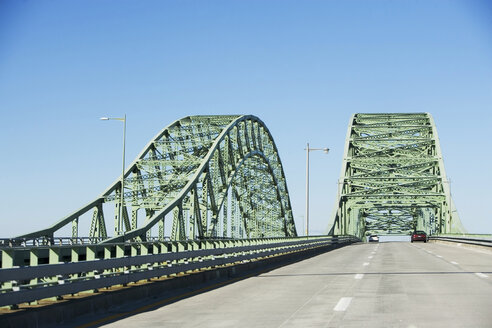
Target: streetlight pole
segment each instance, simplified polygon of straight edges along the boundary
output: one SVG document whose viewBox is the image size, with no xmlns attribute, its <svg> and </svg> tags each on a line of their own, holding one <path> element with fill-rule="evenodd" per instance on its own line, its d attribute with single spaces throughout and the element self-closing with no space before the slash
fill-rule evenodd
<svg viewBox="0 0 492 328">
<path fill-rule="evenodd" d="M 305 235 L 309 237 L 309 152 L 312 151 L 320 150 L 324 151 L 325 154 L 328 154 L 329 150 L 329 148 L 311 148 L 309 147 L 309 143 L 307 143 L 306 152 L 306 197 L 305 222 L 306 220 Z"/>
<path fill-rule="evenodd" d="M 115 231 L 117 235 L 122 234 L 123 230 L 123 212 L 124 190 L 124 183 L 125 163 L 125 159 L 126 137 L 126 113 L 123 118 L 119 118 L 101 117 L 101 120 L 115 120 L 122 121 L 124 126 L 123 129 L 123 142 L 122 167 L 121 184 L 120 199 L 120 203 L 118 215 L 118 221 L 115 227 Z"/>
</svg>

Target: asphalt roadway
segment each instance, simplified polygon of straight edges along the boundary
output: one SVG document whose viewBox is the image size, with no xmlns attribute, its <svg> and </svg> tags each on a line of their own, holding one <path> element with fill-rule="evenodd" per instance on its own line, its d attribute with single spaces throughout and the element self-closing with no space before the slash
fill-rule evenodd
<svg viewBox="0 0 492 328">
<path fill-rule="evenodd" d="M 113 321 L 103 327 L 356 327 L 492 327 L 492 253 L 479 250 L 434 243 L 389 242 L 385 243 L 360 243 L 345 247 L 302 261 L 182 299 L 164 306 L 144 310 L 131 316 Z M 92 323 L 98 326 L 104 324 L 103 320 Z"/>
</svg>

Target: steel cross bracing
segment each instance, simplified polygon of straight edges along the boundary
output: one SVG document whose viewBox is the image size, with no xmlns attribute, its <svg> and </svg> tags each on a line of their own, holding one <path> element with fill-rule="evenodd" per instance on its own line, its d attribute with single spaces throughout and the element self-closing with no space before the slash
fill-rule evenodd
<svg viewBox="0 0 492 328">
<path fill-rule="evenodd" d="M 416 229 L 434 233 L 446 233 L 465 232 L 451 198 L 449 182 L 446 176 L 437 131 L 432 116 L 427 113 L 407 113 L 393 114 L 384 114 L 356 114 L 352 116 L 348 129 L 341 173 L 330 234 L 351 234 L 361 237 L 371 234 L 410 233 Z"/>
<path fill-rule="evenodd" d="M 262 121 L 254 116 L 222 115 L 218 116 L 189 116 L 176 121 L 159 132 L 143 150 L 135 161 L 125 170 L 123 204 L 120 200 L 121 186 L 121 176 L 95 200 L 46 229 L 16 237 L 25 240 L 49 240 L 67 230 L 71 230 L 71 237 L 75 240 L 81 236 L 105 243 L 121 242 L 126 240 L 143 241 L 153 239 L 188 240 L 210 238 L 254 238 L 297 235 L 284 173 L 277 149 L 269 131 Z M 172 220 L 172 229 L 166 233 L 166 220 Z M 113 230 L 107 219 L 114 212 Z M 122 218 L 117 214 L 123 205 Z"/>
</svg>

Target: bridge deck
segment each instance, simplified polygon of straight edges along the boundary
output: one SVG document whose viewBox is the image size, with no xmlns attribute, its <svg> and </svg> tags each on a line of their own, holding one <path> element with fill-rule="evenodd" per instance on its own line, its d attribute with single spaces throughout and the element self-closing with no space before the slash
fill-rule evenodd
<svg viewBox="0 0 492 328">
<path fill-rule="evenodd" d="M 170 326 L 181 327 L 337 327 L 342 325 L 346 327 L 425 327 L 429 326 L 450 327 L 464 326 L 475 327 L 492 327 L 492 253 L 433 243 L 399 243 L 355 244 L 337 250 L 197 295 L 151 310 L 147 308 L 132 316 L 124 318 L 126 311 L 112 313 L 114 321 L 107 326 L 112 327 Z"/>
</svg>

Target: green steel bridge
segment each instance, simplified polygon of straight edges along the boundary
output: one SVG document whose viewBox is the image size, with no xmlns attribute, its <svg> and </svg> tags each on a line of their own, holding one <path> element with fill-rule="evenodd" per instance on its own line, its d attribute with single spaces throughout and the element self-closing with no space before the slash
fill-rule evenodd
<svg viewBox="0 0 492 328">
<path fill-rule="evenodd" d="M 452 201 L 435 124 L 430 114 L 425 113 L 387 114 L 355 114 L 350 118 L 337 196 L 332 217 L 326 217 L 329 234 L 322 236 L 297 236 L 288 189 L 279 154 L 269 130 L 259 118 L 250 115 L 208 116 L 191 116 L 180 119 L 167 126 L 151 140 L 124 173 L 97 198 L 45 229 L 15 237 L 0 240 L 1 259 L 0 280 L 0 306 L 12 306 L 41 299 L 136 282 L 141 280 L 245 263 L 269 257 L 302 252 L 311 249 L 340 246 L 362 240 L 369 234 L 408 234 L 415 230 L 423 230 L 432 235 L 440 235 L 465 232 Z"/>
<path fill-rule="evenodd" d="M 330 234 L 352 234 L 360 237 L 371 234 L 384 234 L 399 233 L 408 234 L 415 230 L 422 230 L 430 234 L 465 233 L 451 196 L 449 181 L 446 174 L 436 127 L 432 116 L 427 113 L 406 113 L 404 114 L 354 114 L 350 120 L 346 140 L 341 173 L 338 185 L 338 196 L 335 203 Z"/>
<path fill-rule="evenodd" d="M 167 237 L 171 240 L 201 240 L 207 238 L 228 238 L 237 239 L 267 237 L 297 237 L 289 195 L 280 157 L 270 132 L 259 118 L 252 116 L 232 116 L 191 116 L 175 121 L 157 134 L 145 147 L 138 157 L 125 171 L 123 185 L 121 177 L 93 201 L 46 229 L 16 237 L 25 239 L 42 238 L 53 238 L 57 232 L 67 226 L 71 226 L 71 238 L 86 237 L 105 243 L 148 240 L 153 236 L 162 241 L 166 240 L 165 227 L 166 220 L 172 220 L 172 229 Z M 107 218 L 111 216 L 114 208 L 113 232 L 109 232 Z"/>
</svg>

